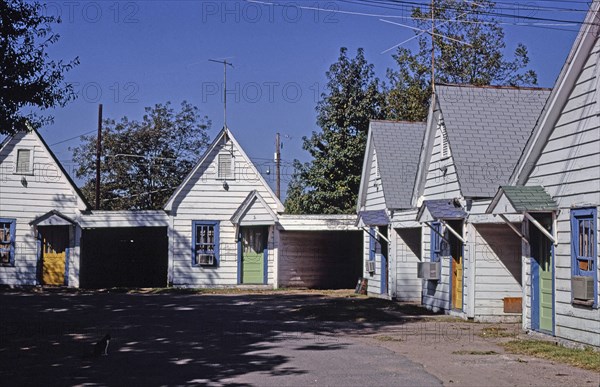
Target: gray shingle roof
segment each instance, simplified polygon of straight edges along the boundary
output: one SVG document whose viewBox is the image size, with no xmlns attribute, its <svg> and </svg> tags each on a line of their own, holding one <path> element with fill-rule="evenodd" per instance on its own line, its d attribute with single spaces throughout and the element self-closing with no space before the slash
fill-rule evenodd
<svg viewBox="0 0 600 387">
<path fill-rule="evenodd" d="M 558 205 L 546 191 L 542 186 L 502 186 L 501 189 L 513 206 L 518 212 L 533 211 L 553 211 L 558 209 Z"/>
<path fill-rule="evenodd" d="M 358 222 L 362 221 L 363 224 L 367 226 L 387 226 L 389 223 L 389 219 L 387 215 L 386 210 L 373 210 L 369 211 L 360 211 L 358 214 Z"/>
<path fill-rule="evenodd" d="M 425 200 L 420 210 L 419 211 L 417 219 L 420 217 L 425 208 L 429 211 L 433 218 L 438 219 L 463 219 L 467 217 L 467 214 L 463 208 L 457 200 L 451 199 L 440 199 L 436 200 Z"/>
<path fill-rule="evenodd" d="M 387 209 L 406 209 L 411 208 L 411 202 L 426 125 L 425 123 L 382 121 L 371 121 L 370 126 L 380 174 Z"/>
<path fill-rule="evenodd" d="M 499 185 L 507 184 L 515 166 L 536 123 L 550 93 L 549 89 L 462 86 L 454 85 L 438 85 L 436 95 L 448 136 L 450 149 L 457 171 L 462 193 L 466 197 L 493 197 Z"/>
</svg>

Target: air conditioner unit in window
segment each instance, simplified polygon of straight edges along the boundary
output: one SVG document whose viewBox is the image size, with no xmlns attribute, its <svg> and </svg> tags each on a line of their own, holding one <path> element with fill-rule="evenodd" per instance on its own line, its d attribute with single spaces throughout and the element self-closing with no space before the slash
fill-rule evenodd
<svg viewBox="0 0 600 387">
<path fill-rule="evenodd" d="M 428 280 L 439 280 L 441 272 L 441 266 L 440 262 L 417 262 L 417 277 Z"/>
<path fill-rule="evenodd" d="M 214 256 L 212 255 L 199 255 L 198 258 L 198 264 L 200 265 L 204 265 L 208 266 L 210 265 L 214 265 Z"/>
<path fill-rule="evenodd" d="M 594 296 L 594 278 L 590 276 L 573 276 L 571 282 L 573 298 L 580 300 L 593 300 Z"/>
<path fill-rule="evenodd" d="M 375 271 L 375 261 L 370 260 L 366 260 L 365 263 L 365 267 L 367 272 L 373 274 Z"/>
</svg>

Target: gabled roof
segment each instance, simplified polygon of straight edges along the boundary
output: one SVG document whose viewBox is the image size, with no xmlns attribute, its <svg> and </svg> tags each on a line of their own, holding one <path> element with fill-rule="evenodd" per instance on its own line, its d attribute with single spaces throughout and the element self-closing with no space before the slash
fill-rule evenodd
<svg viewBox="0 0 600 387">
<path fill-rule="evenodd" d="M 370 211 L 361 211 L 358 213 L 357 224 L 358 227 L 373 226 L 387 226 L 390 222 L 386 210 L 372 210 Z"/>
<path fill-rule="evenodd" d="M 28 125 L 29 129 L 29 133 L 33 133 L 46 152 L 48 153 L 65 178 L 79 200 L 84 207 L 84 210 L 90 210 L 92 207 L 88 202 L 85 197 L 81 191 L 64 168 L 58 159 L 47 144 L 43 138 L 36 129 Z M 15 136 L 11 135 L 5 138 L 3 142 L 0 146 L 0 154 L 6 146 L 10 143 Z"/>
<path fill-rule="evenodd" d="M 407 209 L 411 208 L 412 197 L 423 139 L 426 126 L 425 122 L 407 122 L 371 120 L 363 167 L 359 197 L 359 209 L 366 199 L 366 195 L 373 152 L 376 152 L 377 160 L 386 207 L 390 209 Z"/>
<path fill-rule="evenodd" d="M 284 206 L 256 168 L 254 164 L 234 137 L 229 128 L 224 127 L 217 135 L 204 154 L 192 170 L 188 174 L 168 200 L 164 207 L 164 211 L 170 211 L 175 200 L 182 192 L 184 187 L 188 184 L 197 171 L 198 171 L 214 149 L 218 146 L 221 140 L 230 140 L 240 153 L 249 168 L 256 174 L 258 182 L 263 185 L 275 201 L 277 206 L 278 212 L 283 212 Z"/>
<path fill-rule="evenodd" d="M 417 216 L 417 221 L 424 222 L 436 220 L 450 220 L 465 219 L 468 215 L 457 199 L 440 199 L 436 200 L 425 200 L 419 210 Z"/>
<path fill-rule="evenodd" d="M 51 226 L 74 225 L 76 221 L 56 210 L 52 210 L 47 213 L 43 215 L 38 217 L 29 223 L 30 225 L 41 226 Z"/>
<path fill-rule="evenodd" d="M 270 220 L 270 224 L 274 224 L 278 222 L 278 217 L 276 213 L 272 211 L 272 210 L 259 193 L 259 192 L 253 189 L 246 198 L 241 204 L 230 219 L 232 223 L 236 225 L 241 223 L 244 217 L 253 206 L 258 202 L 264 210 L 268 213 Z"/>
<path fill-rule="evenodd" d="M 525 184 L 551 134 L 565 104 L 594 46 L 600 32 L 600 0 L 594 0 L 591 5 L 565 63 L 562 68 L 557 80 L 538 121 L 532 131 L 527 143 L 510 179 L 510 185 L 517 185 Z"/>
<path fill-rule="evenodd" d="M 456 169 L 463 197 L 493 198 L 498 186 L 507 183 L 531 132 L 550 93 L 550 89 L 488 86 L 450 85 L 437 85 L 436 90 L 436 106 L 440 113 L 447 133 L 449 145 Z M 434 131 L 438 123 L 431 120 L 429 130 Z M 435 136 L 429 136 L 429 141 L 433 141 Z"/>
<path fill-rule="evenodd" d="M 488 213 L 500 213 L 504 214 L 509 213 L 540 212 L 550 212 L 558 209 L 558 205 L 546 191 L 542 186 L 501 186 L 486 211 Z"/>
</svg>

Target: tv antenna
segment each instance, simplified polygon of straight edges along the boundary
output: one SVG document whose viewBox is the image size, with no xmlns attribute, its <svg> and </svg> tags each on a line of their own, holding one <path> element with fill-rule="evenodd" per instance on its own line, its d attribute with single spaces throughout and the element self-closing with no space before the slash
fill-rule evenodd
<svg viewBox="0 0 600 387">
<path fill-rule="evenodd" d="M 210 62 L 213 62 L 223 64 L 224 68 L 224 87 L 223 92 L 224 112 L 224 127 L 227 128 L 227 66 L 231 66 L 233 69 L 233 65 L 232 63 L 227 61 L 228 58 L 221 60 L 209 59 Z"/>
</svg>

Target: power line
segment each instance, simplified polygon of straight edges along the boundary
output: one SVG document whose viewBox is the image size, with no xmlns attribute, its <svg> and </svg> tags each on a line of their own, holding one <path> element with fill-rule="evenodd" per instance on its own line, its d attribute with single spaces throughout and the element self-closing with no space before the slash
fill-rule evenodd
<svg viewBox="0 0 600 387">
<path fill-rule="evenodd" d="M 54 146 L 77 139 L 89 134 L 97 132 L 95 131 L 97 130 L 93 130 L 81 134 L 77 136 L 62 140 L 58 142 L 51 144 L 50 145 L 50 146 Z"/>
</svg>

